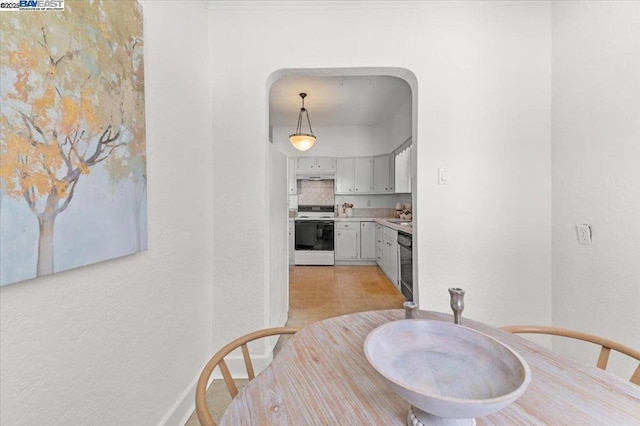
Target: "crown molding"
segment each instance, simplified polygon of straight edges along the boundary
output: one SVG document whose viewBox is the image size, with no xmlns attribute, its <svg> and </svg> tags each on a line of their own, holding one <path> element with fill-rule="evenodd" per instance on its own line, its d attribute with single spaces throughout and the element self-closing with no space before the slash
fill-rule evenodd
<svg viewBox="0 0 640 426">
<path fill-rule="evenodd" d="M 207 5 L 208 9 L 213 10 L 343 10 L 395 8 L 411 6 L 419 6 L 429 4 L 451 4 L 451 1 L 439 0 L 434 1 L 430 0 L 261 0 L 203 0 Z M 460 3 L 473 3 L 473 1 L 463 1 Z"/>
<path fill-rule="evenodd" d="M 258 10 L 267 11 L 290 10 L 356 10 L 379 9 L 396 9 L 421 7 L 456 6 L 460 7 L 469 6 L 511 6 L 529 4 L 551 3 L 552 0 L 533 1 L 529 0 L 203 0 L 208 10 Z"/>
</svg>

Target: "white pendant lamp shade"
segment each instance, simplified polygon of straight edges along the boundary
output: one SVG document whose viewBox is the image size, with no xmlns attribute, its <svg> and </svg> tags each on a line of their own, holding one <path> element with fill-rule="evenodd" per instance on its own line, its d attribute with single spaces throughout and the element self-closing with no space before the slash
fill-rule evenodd
<svg viewBox="0 0 640 426">
<path fill-rule="evenodd" d="M 311 134 L 291 134 L 290 137 L 290 141 L 293 146 L 297 149 L 301 151 L 306 151 L 312 147 L 315 144 L 316 140 L 315 136 Z"/>
<path fill-rule="evenodd" d="M 304 105 L 304 98 L 307 96 L 306 93 L 300 93 L 300 97 L 302 98 L 302 106 L 299 115 L 296 129 L 295 133 L 291 134 L 289 137 L 291 144 L 297 149 L 301 151 L 306 151 L 312 147 L 316 143 L 316 138 L 312 131 L 308 112 Z M 306 116 L 309 129 L 309 132 L 307 133 L 302 132 L 303 112 Z"/>
</svg>

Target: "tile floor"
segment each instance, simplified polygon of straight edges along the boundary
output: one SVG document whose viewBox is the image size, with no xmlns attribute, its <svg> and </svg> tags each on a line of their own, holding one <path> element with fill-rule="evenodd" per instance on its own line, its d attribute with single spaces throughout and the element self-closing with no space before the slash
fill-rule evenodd
<svg viewBox="0 0 640 426">
<path fill-rule="evenodd" d="M 388 309 L 401 309 L 405 299 L 377 266 L 291 266 L 289 271 L 290 277 L 289 299 L 290 307 L 287 325 L 301 327 L 331 317 L 369 310 Z M 214 380 L 207 393 L 208 405 L 214 419 L 218 421 L 231 399 L 222 380 Z M 282 336 L 273 352 L 277 353 L 291 336 Z M 186 426 L 197 426 L 199 423 L 194 412 L 187 422 Z M 237 384 L 239 389 L 246 384 L 247 380 L 238 380 Z"/>
</svg>

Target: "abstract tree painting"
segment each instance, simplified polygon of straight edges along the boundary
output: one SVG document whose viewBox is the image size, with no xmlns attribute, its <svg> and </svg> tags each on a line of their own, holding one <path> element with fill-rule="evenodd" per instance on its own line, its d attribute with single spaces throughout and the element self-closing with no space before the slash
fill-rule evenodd
<svg viewBox="0 0 640 426">
<path fill-rule="evenodd" d="M 65 2 L 65 11 L 35 11 L 5 12 L 0 15 L 0 107 L 0 286 L 141 251 L 147 249 L 146 188 L 146 170 L 142 14 L 138 2 L 126 0 L 116 1 L 84 0 Z"/>
</svg>

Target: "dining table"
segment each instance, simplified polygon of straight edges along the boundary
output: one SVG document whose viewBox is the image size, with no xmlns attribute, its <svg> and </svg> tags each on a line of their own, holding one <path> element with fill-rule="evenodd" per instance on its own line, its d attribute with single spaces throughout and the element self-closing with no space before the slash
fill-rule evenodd
<svg viewBox="0 0 640 426">
<path fill-rule="evenodd" d="M 405 425 L 410 405 L 390 389 L 365 357 L 364 342 L 368 334 L 379 326 L 388 322 L 405 318 L 404 310 L 381 310 L 356 313 L 323 320 L 304 327 L 289 340 L 265 370 L 245 386 L 231 402 L 220 421 L 221 425 Z M 493 337 L 519 354 L 530 367 L 531 381 L 525 393 L 512 404 L 492 414 L 475 419 L 478 425 L 640 425 L 640 388 L 624 379 L 588 364 L 581 363 L 522 337 L 464 317 L 462 325 Z M 421 310 L 414 312 L 414 318 L 452 322 L 452 315 Z"/>
</svg>

